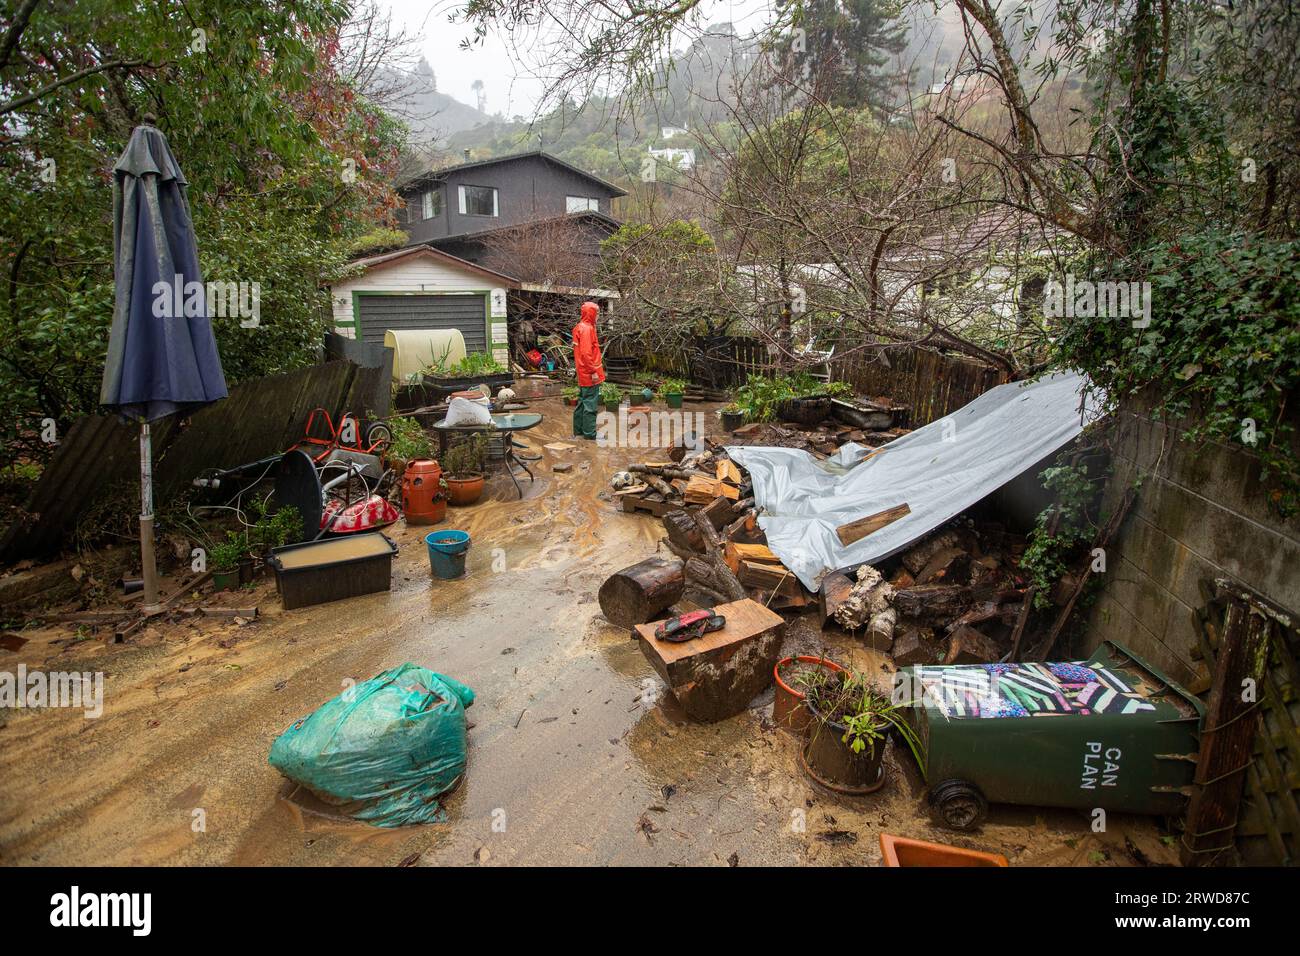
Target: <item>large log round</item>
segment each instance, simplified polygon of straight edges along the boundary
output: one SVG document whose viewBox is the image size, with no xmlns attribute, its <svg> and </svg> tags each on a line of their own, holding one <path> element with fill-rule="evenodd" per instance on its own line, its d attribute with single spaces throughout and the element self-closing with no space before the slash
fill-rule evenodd
<svg viewBox="0 0 1300 956">
<path fill-rule="evenodd" d="M 681 598 L 685 586 L 684 565 L 682 561 L 674 559 L 651 558 L 617 572 L 608 578 L 600 588 L 598 598 L 602 612 L 611 623 L 629 628 L 636 624 L 650 622 Z"/>
</svg>

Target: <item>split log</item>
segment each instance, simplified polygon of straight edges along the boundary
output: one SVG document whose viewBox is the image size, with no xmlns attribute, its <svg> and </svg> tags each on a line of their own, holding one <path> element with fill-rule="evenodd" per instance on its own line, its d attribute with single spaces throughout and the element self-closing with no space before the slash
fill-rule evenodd
<svg viewBox="0 0 1300 956">
<path fill-rule="evenodd" d="M 904 566 L 914 577 L 920 574 L 935 554 L 947 548 L 957 547 L 959 543 L 956 534 L 949 530 L 924 540 L 905 552 L 901 559 Z"/>
<path fill-rule="evenodd" d="M 663 479 L 652 474 L 647 474 L 642 475 L 643 480 L 658 493 L 664 496 L 665 500 L 669 500 L 679 497 L 678 491 L 671 485 Z"/>
<path fill-rule="evenodd" d="M 943 549 L 936 553 L 916 576 L 915 583 L 921 585 L 943 581 L 951 582 L 969 569 L 970 555 L 962 548 L 953 547 Z"/>
<path fill-rule="evenodd" d="M 737 488 L 715 478 L 699 475 L 692 475 L 689 479 L 683 495 L 684 499 L 689 503 L 702 505 L 712 502 L 715 498 L 724 497 L 734 501 L 740 499 L 740 494 Z"/>
<path fill-rule="evenodd" d="M 722 481 L 726 481 L 738 487 L 743 481 L 742 475 L 740 469 L 735 463 L 728 459 L 717 461 L 715 474 L 717 479 Z"/>
<path fill-rule="evenodd" d="M 626 627 L 652 620 L 680 598 L 685 586 L 684 565 L 682 561 L 651 558 L 612 574 L 604 583 L 598 593 L 599 604 L 606 619 L 619 626 Z"/>
<path fill-rule="evenodd" d="M 947 621 L 961 614 L 971 602 L 970 588 L 954 585 L 929 585 L 900 589 L 895 592 L 893 605 L 901 616 L 932 621 Z"/>
<path fill-rule="evenodd" d="M 964 624 L 955 630 L 950 640 L 948 651 L 944 660 L 944 664 L 975 664 L 996 662 L 1002 657 L 1002 651 L 993 640 L 974 628 Z"/>
<path fill-rule="evenodd" d="M 782 564 L 781 559 L 764 544 L 747 543 L 727 540 L 724 546 L 724 560 L 733 571 L 738 571 L 741 560 L 749 560 L 763 562 L 771 564 Z"/>
<path fill-rule="evenodd" d="M 668 536 L 668 540 L 682 549 L 695 553 L 701 553 L 705 550 L 702 536 L 694 520 L 686 510 L 677 509 L 663 516 L 663 524 Z"/>
<path fill-rule="evenodd" d="M 842 545 L 847 546 L 877 531 L 910 513 L 910 506 L 906 503 L 899 505 L 837 527 L 836 532 Z"/>
<path fill-rule="evenodd" d="M 736 600 L 729 596 L 732 592 L 730 584 L 706 558 L 694 556 L 687 560 L 685 567 L 685 574 L 688 586 L 704 588 L 728 600 Z"/>
<path fill-rule="evenodd" d="M 754 497 L 745 497 L 731 504 L 733 514 L 738 515 L 753 509 L 755 505 Z"/>
<path fill-rule="evenodd" d="M 728 498 L 720 497 L 701 508 L 702 513 L 707 517 L 714 527 L 720 530 L 730 521 L 733 515 L 732 503 Z"/>
<path fill-rule="evenodd" d="M 740 600 L 745 597 L 744 588 L 725 562 L 722 552 L 722 541 L 717 530 L 701 511 L 695 511 L 693 517 L 702 535 L 705 551 L 705 558 L 713 567 L 717 575 L 719 583 L 725 586 L 718 589 L 727 596 L 735 595 L 731 600 Z"/>
<path fill-rule="evenodd" d="M 921 664 L 933 664 L 938 661 L 939 655 L 935 647 L 931 644 L 929 639 L 932 635 L 929 629 L 912 627 L 903 629 L 896 634 L 892 652 L 893 661 L 898 666 Z"/>
<path fill-rule="evenodd" d="M 677 467 L 671 464 L 647 463 L 628 465 L 627 470 L 634 474 L 659 476 L 665 478 L 679 478 L 688 479 L 698 474 L 696 470 Z"/>
<path fill-rule="evenodd" d="M 737 576 L 740 582 L 747 586 L 791 596 L 798 596 L 801 592 L 801 585 L 793 573 L 782 565 L 749 560 L 741 560 Z"/>
<path fill-rule="evenodd" d="M 819 589 L 819 610 L 822 628 L 833 617 L 835 610 L 851 597 L 854 580 L 849 574 L 839 571 L 835 571 L 824 576 Z"/>
</svg>

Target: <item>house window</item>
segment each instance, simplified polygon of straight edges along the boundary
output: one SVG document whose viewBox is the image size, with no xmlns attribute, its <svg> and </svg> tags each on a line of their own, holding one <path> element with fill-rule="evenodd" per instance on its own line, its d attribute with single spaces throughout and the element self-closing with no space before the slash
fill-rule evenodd
<svg viewBox="0 0 1300 956">
<path fill-rule="evenodd" d="M 592 211 L 599 212 L 599 200 L 596 198 L 573 196 L 566 196 L 566 213 L 574 213 L 586 211 Z"/>
<path fill-rule="evenodd" d="M 494 217 L 498 216 L 498 208 L 497 189 L 492 187 L 471 186 L 461 185 L 459 189 L 459 210 L 462 215 L 483 216 Z"/>
<path fill-rule="evenodd" d="M 422 218 L 426 220 L 433 218 L 441 214 L 441 195 L 440 190 L 434 189 L 423 191 L 421 198 L 421 208 Z"/>
</svg>

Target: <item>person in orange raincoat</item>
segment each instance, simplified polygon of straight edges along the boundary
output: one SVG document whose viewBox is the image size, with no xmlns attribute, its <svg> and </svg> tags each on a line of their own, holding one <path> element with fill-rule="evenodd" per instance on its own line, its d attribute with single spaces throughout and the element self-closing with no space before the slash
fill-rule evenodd
<svg viewBox="0 0 1300 956">
<path fill-rule="evenodd" d="M 579 400 L 573 415 L 573 436 L 592 440 L 596 439 L 596 420 L 600 385 L 606 380 L 597 334 L 596 323 L 599 307 L 595 302 L 587 301 L 581 305 L 581 319 L 572 331 L 573 337 L 574 361 L 579 389 Z"/>
</svg>

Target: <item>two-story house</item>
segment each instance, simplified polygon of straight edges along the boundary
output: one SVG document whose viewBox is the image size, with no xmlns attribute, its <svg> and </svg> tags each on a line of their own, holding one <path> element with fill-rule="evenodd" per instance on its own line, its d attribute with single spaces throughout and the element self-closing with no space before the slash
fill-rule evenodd
<svg viewBox="0 0 1300 956">
<path fill-rule="evenodd" d="M 507 363 L 511 339 L 506 318 L 536 318 L 550 311 L 561 327 L 583 296 L 607 300 L 613 296 L 592 287 L 599 264 L 599 245 L 620 225 L 612 215 L 612 200 L 627 193 L 618 187 L 540 150 L 434 169 L 410 178 L 396 186 L 405 206 L 399 220 L 410 241 L 406 248 L 358 260 L 361 274 L 334 285 L 331 290 L 336 328 L 342 333 L 381 343 L 387 330 L 460 328 L 469 351 L 491 351 L 501 364 Z"/>
</svg>

